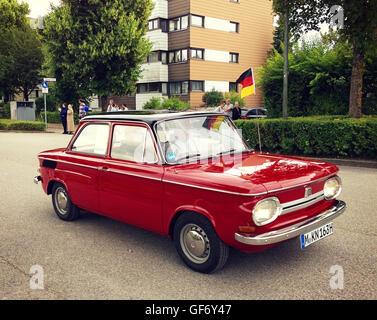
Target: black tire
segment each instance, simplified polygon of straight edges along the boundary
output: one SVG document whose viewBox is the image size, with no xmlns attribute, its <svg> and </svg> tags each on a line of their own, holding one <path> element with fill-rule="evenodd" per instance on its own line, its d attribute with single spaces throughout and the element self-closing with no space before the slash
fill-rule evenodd
<svg viewBox="0 0 377 320">
<path fill-rule="evenodd" d="M 72 221 L 78 218 L 80 213 L 80 209 L 72 203 L 67 191 L 63 184 L 56 182 L 53 187 L 52 192 L 52 201 L 55 212 L 59 218 L 65 221 Z"/>
<path fill-rule="evenodd" d="M 225 264 L 229 255 L 229 247 L 219 238 L 210 221 L 205 217 L 196 213 L 185 213 L 178 218 L 174 227 L 174 233 L 173 237 L 178 253 L 187 266 L 195 271 L 203 273 L 213 273 L 221 269 Z"/>
</svg>

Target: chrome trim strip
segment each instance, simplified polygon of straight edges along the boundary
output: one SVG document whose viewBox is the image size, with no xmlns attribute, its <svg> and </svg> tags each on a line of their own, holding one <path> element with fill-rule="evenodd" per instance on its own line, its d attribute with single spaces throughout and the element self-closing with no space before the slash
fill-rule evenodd
<svg viewBox="0 0 377 320">
<path fill-rule="evenodd" d="M 283 207 L 282 214 L 285 214 L 298 210 L 308 207 L 324 199 L 324 193 L 325 192 L 321 191 L 307 198 L 300 198 L 300 199 L 285 203 L 281 203 Z"/>
<path fill-rule="evenodd" d="M 265 245 L 277 243 L 290 239 L 294 238 L 302 234 L 306 233 L 331 221 L 336 218 L 344 212 L 346 208 L 346 203 L 342 201 L 337 201 L 334 206 L 318 215 L 317 215 L 306 220 L 293 225 L 282 229 L 269 232 L 252 237 L 246 237 L 240 234 L 235 233 L 235 240 L 239 242 L 244 244 L 257 246 L 261 245 Z"/>
<path fill-rule="evenodd" d="M 141 178 L 148 179 L 162 182 L 162 177 L 160 178 L 149 177 L 136 174 L 132 173 L 130 173 L 115 169 L 109 169 L 105 171 L 108 172 L 110 172 L 118 174 L 126 175 Z"/>
<path fill-rule="evenodd" d="M 197 186 L 195 185 L 188 184 L 176 182 L 168 180 L 163 180 L 163 182 L 165 182 L 180 185 L 190 187 L 212 191 L 224 193 L 228 194 L 244 196 L 255 196 L 264 195 L 268 193 L 269 192 L 266 192 L 255 194 L 241 193 L 233 192 L 217 189 L 210 188 Z"/>
</svg>

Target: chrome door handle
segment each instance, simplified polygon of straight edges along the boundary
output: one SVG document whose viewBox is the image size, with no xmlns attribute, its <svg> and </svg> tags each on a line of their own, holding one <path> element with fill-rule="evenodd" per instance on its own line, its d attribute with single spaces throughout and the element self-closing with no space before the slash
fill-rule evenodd
<svg viewBox="0 0 377 320">
<path fill-rule="evenodd" d="M 98 171 L 106 171 L 109 169 L 106 167 L 98 167 L 98 169 L 97 167 Z"/>
</svg>

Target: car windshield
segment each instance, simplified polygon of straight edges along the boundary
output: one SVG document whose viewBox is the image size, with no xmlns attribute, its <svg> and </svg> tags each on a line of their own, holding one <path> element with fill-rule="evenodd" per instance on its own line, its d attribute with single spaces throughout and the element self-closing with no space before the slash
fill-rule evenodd
<svg viewBox="0 0 377 320">
<path fill-rule="evenodd" d="M 212 115 L 210 116 L 196 116 L 179 119 L 168 120 L 158 123 L 156 130 L 160 145 L 167 162 L 171 164 L 186 162 L 193 160 L 206 159 L 212 157 L 241 152 L 248 151 L 247 147 L 238 131 L 227 116 Z"/>
</svg>

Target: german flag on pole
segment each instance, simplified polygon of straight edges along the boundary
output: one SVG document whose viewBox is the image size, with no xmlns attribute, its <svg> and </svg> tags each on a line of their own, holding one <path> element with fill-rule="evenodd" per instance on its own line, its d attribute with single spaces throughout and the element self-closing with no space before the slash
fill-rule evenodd
<svg viewBox="0 0 377 320">
<path fill-rule="evenodd" d="M 241 75 L 236 82 L 242 85 L 241 98 L 254 94 L 255 96 L 255 84 L 253 72 L 252 68 L 250 68 Z"/>
</svg>

